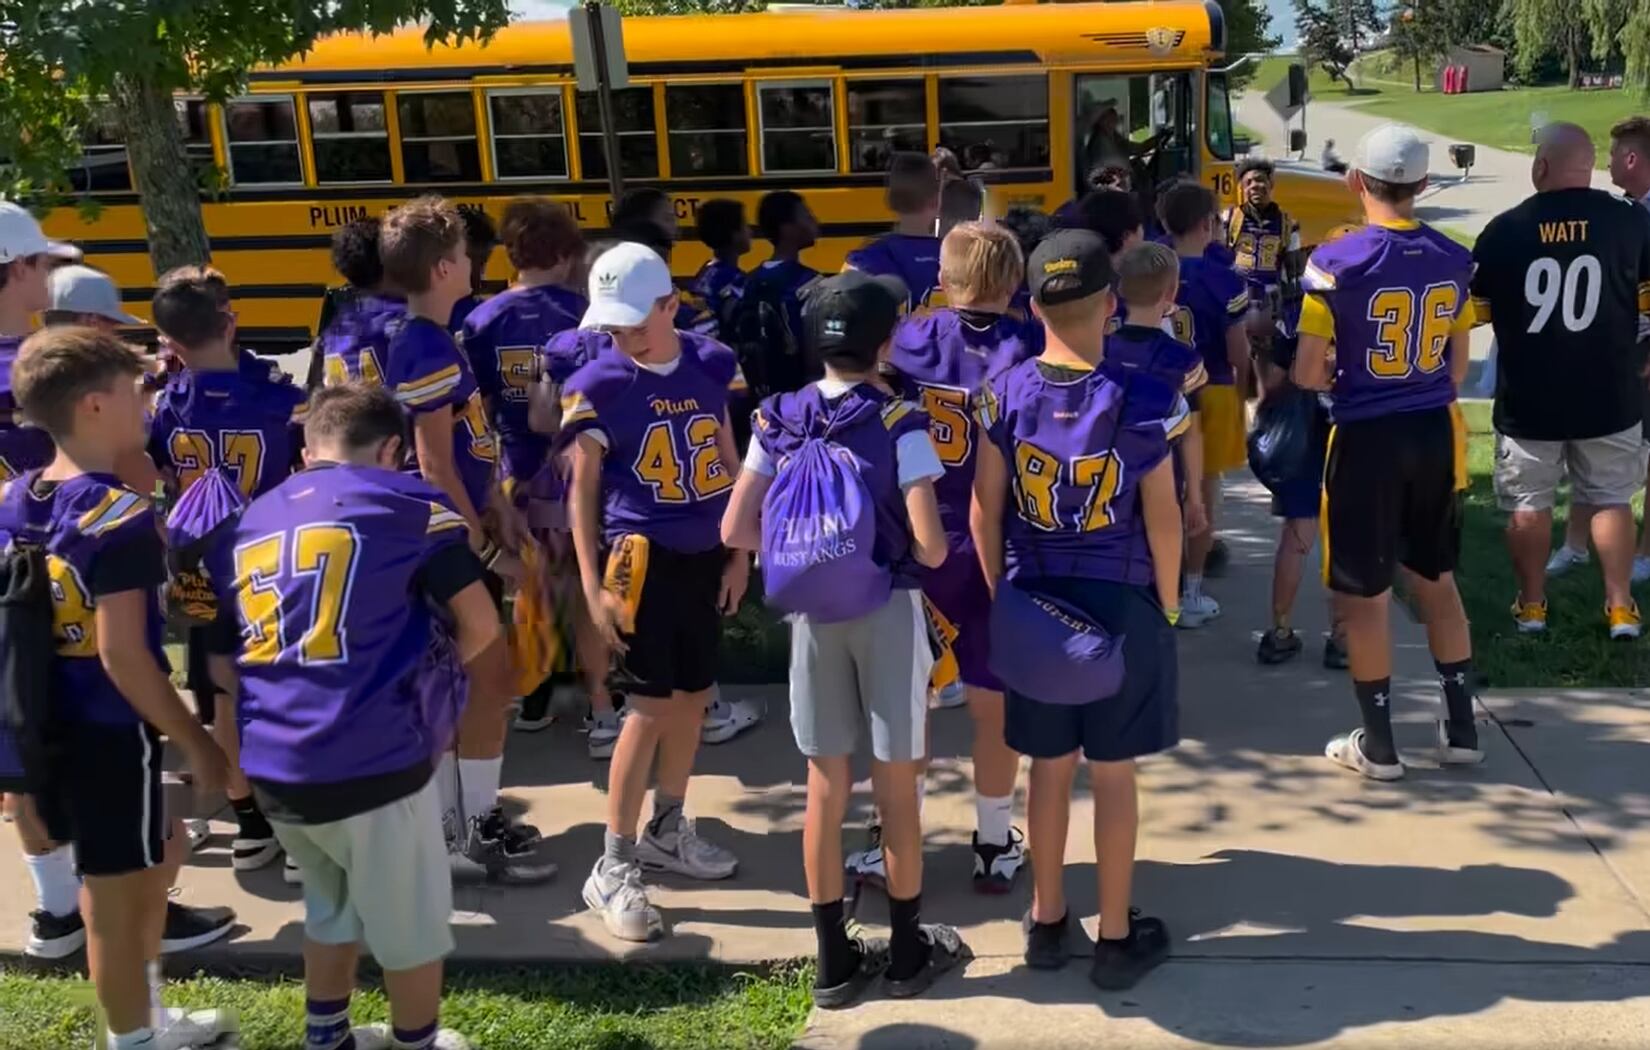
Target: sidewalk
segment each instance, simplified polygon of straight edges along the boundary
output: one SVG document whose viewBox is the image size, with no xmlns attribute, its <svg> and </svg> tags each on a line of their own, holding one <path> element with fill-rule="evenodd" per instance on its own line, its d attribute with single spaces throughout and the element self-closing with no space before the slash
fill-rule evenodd
<svg viewBox="0 0 1650 1050">
<path fill-rule="evenodd" d="M 1306 659 L 1278 669 L 1257 667 L 1250 633 L 1265 621 L 1274 527 L 1254 484 L 1236 486 L 1225 510 L 1234 566 L 1212 587 L 1227 615 L 1206 631 L 1181 634 L 1183 746 L 1143 763 L 1138 904 L 1168 922 L 1175 939 L 1173 961 L 1127 996 L 1095 994 L 1080 959 L 1060 975 L 1030 975 L 1018 966 L 1027 889 L 1002 899 L 970 892 L 972 796 L 967 775 L 968 716 L 962 710 L 936 713 L 924 903 L 929 918 L 960 924 L 980 960 L 914 1004 L 874 1000 L 846 1013 L 817 1015 L 803 1045 L 812 1050 L 870 1047 L 1048 1047 L 1325 1046 L 1618 1047 L 1644 1050 L 1650 992 L 1650 696 L 1593 693 L 1490 697 L 1485 706 L 1503 722 L 1483 727 L 1490 763 L 1480 771 L 1440 771 L 1424 757 L 1438 692 L 1419 630 L 1397 619 L 1399 739 L 1414 767 L 1407 782 L 1377 786 L 1336 770 L 1321 757 L 1322 743 L 1357 717 L 1345 676 L 1317 666 L 1324 602 L 1310 581 L 1300 602 L 1300 626 L 1311 642 Z M 811 955 L 813 936 L 799 860 L 805 766 L 790 743 L 783 688 L 768 689 L 768 723 L 742 739 L 704 752 L 689 804 L 703 833 L 734 848 L 743 861 L 738 878 L 716 885 L 662 879 L 654 897 L 675 935 L 650 947 L 619 944 L 578 903 L 579 886 L 600 845 L 606 767 L 584 756 L 581 737 L 560 727 L 512 739 L 504 794 L 542 828 L 562 873 L 543 888 L 459 887 L 456 964 L 705 959 L 737 964 Z M 283 884 L 278 866 L 238 877 L 229 867 L 227 820 L 213 822 L 219 837 L 183 870 L 181 900 L 236 907 L 243 926 L 231 939 L 177 961 L 218 971 L 296 971 L 302 929 L 297 889 Z M 7 830 L 0 834 L 0 965 L 11 965 L 25 937 L 29 883 Z M 1086 786 L 1074 807 L 1067 879 L 1074 911 L 1092 928 L 1096 903 Z M 885 925 L 886 903 L 873 893 L 858 912 L 869 925 Z"/>
</svg>

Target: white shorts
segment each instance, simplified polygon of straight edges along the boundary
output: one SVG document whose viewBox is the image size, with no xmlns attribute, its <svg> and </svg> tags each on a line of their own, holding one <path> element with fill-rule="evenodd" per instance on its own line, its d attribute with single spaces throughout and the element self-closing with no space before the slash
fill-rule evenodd
<svg viewBox="0 0 1650 1050">
<path fill-rule="evenodd" d="M 1497 434 L 1494 484 L 1500 508 L 1505 511 L 1540 511 L 1554 508 L 1558 486 L 1568 472 L 1573 503 L 1604 507 L 1626 505 L 1645 484 L 1647 454 L 1640 424 L 1629 429 L 1602 437 L 1572 441 L 1536 441 Z"/>
</svg>

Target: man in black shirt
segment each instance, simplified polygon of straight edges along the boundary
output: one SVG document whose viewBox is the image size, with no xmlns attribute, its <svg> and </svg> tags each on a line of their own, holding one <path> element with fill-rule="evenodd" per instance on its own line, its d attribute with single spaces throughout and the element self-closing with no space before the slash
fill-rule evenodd
<svg viewBox="0 0 1650 1050">
<path fill-rule="evenodd" d="M 1478 321 L 1493 323 L 1499 350 L 1494 416 L 1497 439 L 1495 485 L 1500 506 L 1511 514 L 1506 537 L 1520 588 L 1512 612 L 1521 633 L 1544 631 L 1547 618 L 1544 581 L 1556 489 L 1567 468 L 1575 502 L 1597 508 L 1590 528 L 1605 580 L 1607 628 L 1612 639 L 1638 638 L 1642 619 L 1629 591 L 1634 542 L 1630 497 L 1645 483 L 1645 452 L 1641 437 L 1644 357 L 1638 345 L 1640 315 L 1650 309 L 1650 214 L 1640 207 L 1590 187 L 1596 150 L 1586 132 L 1574 124 L 1554 124 L 1542 130 L 1531 174 L 1538 193 L 1491 221 L 1476 243 L 1472 297 Z"/>
</svg>

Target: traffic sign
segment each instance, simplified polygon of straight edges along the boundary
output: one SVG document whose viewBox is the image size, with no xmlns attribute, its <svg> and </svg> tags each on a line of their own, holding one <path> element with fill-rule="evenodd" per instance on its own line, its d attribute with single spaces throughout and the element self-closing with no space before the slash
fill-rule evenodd
<svg viewBox="0 0 1650 1050">
<path fill-rule="evenodd" d="M 587 4 L 572 6 L 568 11 L 578 91 L 597 92 L 605 71 L 607 86 L 613 90 L 625 89 L 630 85 L 622 37 L 621 18 L 617 9 L 609 4 Z M 601 69 L 598 56 L 605 59 L 605 70 Z"/>
<path fill-rule="evenodd" d="M 1304 107 L 1305 98 L 1301 100 L 1301 104 L 1291 105 L 1291 86 L 1287 76 L 1271 88 L 1264 97 L 1265 102 L 1278 116 L 1286 126 Z"/>
</svg>

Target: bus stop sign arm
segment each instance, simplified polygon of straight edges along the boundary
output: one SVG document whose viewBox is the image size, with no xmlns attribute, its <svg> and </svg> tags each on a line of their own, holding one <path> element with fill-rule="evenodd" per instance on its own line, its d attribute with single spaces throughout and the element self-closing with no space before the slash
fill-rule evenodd
<svg viewBox="0 0 1650 1050">
<path fill-rule="evenodd" d="M 596 91 L 604 155 L 612 198 L 615 205 L 623 193 L 623 182 L 615 123 L 612 91 L 629 85 L 628 66 L 624 53 L 619 14 L 616 9 L 597 0 L 587 0 L 582 7 L 573 8 L 569 13 L 578 90 Z"/>
</svg>

